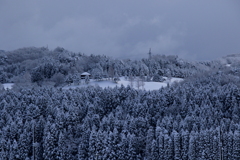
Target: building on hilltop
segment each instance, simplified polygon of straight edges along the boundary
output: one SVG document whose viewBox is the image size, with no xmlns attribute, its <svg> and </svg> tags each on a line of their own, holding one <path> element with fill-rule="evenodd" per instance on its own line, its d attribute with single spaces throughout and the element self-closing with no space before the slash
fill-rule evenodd
<svg viewBox="0 0 240 160">
<path fill-rule="evenodd" d="M 88 75 L 89 79 L 91 76 L 91 74 L 87 72 L 83 72 L 81 75 L 81 79 L 85 79 Z"/>
</svg>

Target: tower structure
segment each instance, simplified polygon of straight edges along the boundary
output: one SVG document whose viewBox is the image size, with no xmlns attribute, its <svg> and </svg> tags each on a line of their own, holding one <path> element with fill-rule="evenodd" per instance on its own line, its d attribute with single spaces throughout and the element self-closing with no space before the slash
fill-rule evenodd
<svg viewBox="0 0 240 160">
<path fill-rule="evenodd" d="M 148 55 L 149 53 L 149 59 L 153 58 L 152 57 L 151 48 L 150 47 L 149 51 Z"/>
</svg>

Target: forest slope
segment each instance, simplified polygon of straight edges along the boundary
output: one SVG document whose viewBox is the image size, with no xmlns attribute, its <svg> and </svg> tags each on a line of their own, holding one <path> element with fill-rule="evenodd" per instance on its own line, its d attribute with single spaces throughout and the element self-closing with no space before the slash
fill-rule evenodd
<svg viewBox="0 0 240 160">
<path fill-rule="evenodd" d="M 239 159 L 240 155 L 239 149 L 240 141 L 240 87 L 239 69 L 237 64 L 228 67 L 219 62 L 203 62 L 193 63 L 181 61 L 177 58 L 163 56 L 159 59 L 144 59 L 139 61 L 125 60 L 116 60 L 103 56 L 72 55 L 68 52 L 59 48 L 54 51 L 45 50 L 46 57 L 41 55 L 27 60 L 23 58 L 13 61 L 8 60 L 8 53 L 3 56 L 1 75 L 6 74 L 6 82 L 22 76 L 33 80 L 36 72 L 42 79 L 36 81 L 30 81 L 28 86 L 23 86 L 9 90 L 2 90 L 0 96 L 0 146 L 1 150 L 0 155 L 3 159 L 88 159 L 161 159 L 165 160 L 176 159 Z M 129 86 L 125 87 L 103 88 L 96 86 L 90 86 L 65 90 L 59 86 L 55 87 L 46 83 L 53 80 L 53 75 L 61 73 L 67 77 L 81 70 L 88 71 L 93 75 L 95 67 L 101 68 L 112 78 L 116 76 L 139 76 L 143 73 L 152 78 L 157 75 L 163 76 L 169 73 L 168 77 L 184 72 L 184 81 L 154 91 L 138 90 Z M 114 67 L 111 70 L 111 63 Z M 28 77 L 25 72 L 29 72 Z"/>
</svg>

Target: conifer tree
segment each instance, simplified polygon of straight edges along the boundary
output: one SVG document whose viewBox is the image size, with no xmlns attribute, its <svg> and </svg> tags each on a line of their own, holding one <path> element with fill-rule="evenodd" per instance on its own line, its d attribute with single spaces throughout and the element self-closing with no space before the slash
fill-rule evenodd
<svg viewBox="0 0 240 160">
<path fill-rule="evenodd" d="M 25 128 L 24 131 L 20 136 L 18 144 L 19 150 L 18 149 L 18 154 L 20 157 L 20 159 L 26 159 L 30 151 L 30 146 L 28 134 Z"/>
<path fill-rule="evenodd" d="M 233 139 L 234 135 L 231 131 L 229 132 L 228 133 L 228 138 L 227 149 L 227 153 L 228 159 L 233 159 L 233 146 L 234 142 Z"/>
<path fill-rule="evenodd" d="M 121 141 L 119 143 L 119 150 L 117 152 L 119 160 L 123 160 L 128 159 L 128 147 L 129 143 L 128 145 L 128 140 L 124 132 L 122 132 L 121 135 Z"/>
<path fill-rule="evenodd" d="M 51 124 L 51 128 L 49 132 L 45 133 L 45 135 L 43 147 L 44 150 L 43 155 L 44 159 L 49 160 L 54 159 L 56 157 L 57 153 L 57 147 L 56 149 L 57 143 L 57 138 L 58 134 L 54 123 L 52 126 Z"/>
<path fill-rule="evenodd" d="M 190 135 L 189 146 L 189 150 L 188 155 L 189 153 L 189 159 L 192 160 L 197 159 L 197 154 L 196 141 L 196 137 L 194 132 L 191 132 Z"/>
<path fill-rule="evenodd" d="M 86 130 L 84 130 L 80 139 L 80 143 L 78 147 L 78 158 L 81 159 L 86 159 L 88 156 L 89 140 L 90 135 L 90 131 L 88 129 L 84 128 Z"/>
<path fill-rule="evenodd" d="M 235 130 L 233 137 L 233 159 L 240 159 L 240 133 L 238 128 L 237 130 Z"/>
<path fill-rule="evenodd" d="M 181 139 L 179 133 L 176 131 L 174 131 L 172 132 L 173 136 L 174 150 L 174 159 L 176 160 L 180 160 L 181 158 Z"/>
<path fill-rule="evenodd" d="M 136 148 L 136 139 L 135 135 L 128 134 L 129 143 L 128 150 L 128 156 L 129 160 L 133 160 L 137 159 L 137 155 L 138 155 Z"/>
<path fill-rule="evenodd" d="M 19 150 L 17 142 L 15 139 L 11 145 L 10 150 L 9 160 L 10 159 L 19 159 L 20 157 L 18 153 L 18 148 Z"/>
<path fill-rule="evenodd" d="M 97 153 L 97 143 L 96 145 L 97 141 L 97 135 L 96 128 L 94 125 L 90 135 L 89 142 L 88 156 L 90 160 L 92 160 L 96 159 Z"/>
<path fill-rule="evenodd" d="M 155 135 L 157 136 L 156 139 L 157 137 L 158 151 L 159 155 L 159 159 L 164 159 L 164 151 L 165 153 L 164 146 L 164 135 L 161 131 L 160 133 Z"/>
<path fill-rule="evenodd" d="M 152 127 L 151 126 L 148 130 L 146 140 L 146 152 L 145 150 L 146 154 L 146 158 L 150 159 L 151 156 L 152 142 L 154 138 L 154 132 Z"/>
<path fill-rule="evenodd" d="M 56 158 L 58 160 L 63 160 L 67 159 L 67 154 L 66 156 L 67 152 L 66 154 L 67 150 L 66 145 L 65 138 L 62 132 L 60 132 L 58 140 L 58 145 L 57 149 Z"/>
<path fill-rule="evenodd" d="M 181 135 L 182 140 L 181 143 L 182 149 L 181 147 L 182 153 L 181 151 L 182 155 L 181 153 L 182 156 L 182 159 L 188 159 L 188 155 L 189 143 L 189 132 L 187 131 L 182 130 L 181 133 L 182 137 Z"/>
<path fill-rule="evenodd" d="M 150 159 L 153 160 L 159 160 L 159 154 L 156 140 L 154 139 L 151 144 L 151 151 L 150 156 L 151 154 Z"/>
</svg>

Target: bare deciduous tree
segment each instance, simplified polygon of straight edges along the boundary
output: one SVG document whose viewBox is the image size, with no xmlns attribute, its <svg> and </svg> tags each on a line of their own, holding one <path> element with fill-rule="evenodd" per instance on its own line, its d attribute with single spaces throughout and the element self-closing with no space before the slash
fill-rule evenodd
<svg viewBox="0 0 240 160">
<path fill-rule="evenodd" d="M 137 89 L 140 89 L 142 86 L 142 89 L 144 89 L 144 85 L 145 85 L 144 81 L 145 80 L 139 77 L 137 77 L 136 80 L 136 85 Z"/>
<path fill-rule="evenodd" d="M 130 87 L 133 87 L 134 85 L 134 78 L 131 74 L 129 77 L 129 83 Z"/>
</svg>

